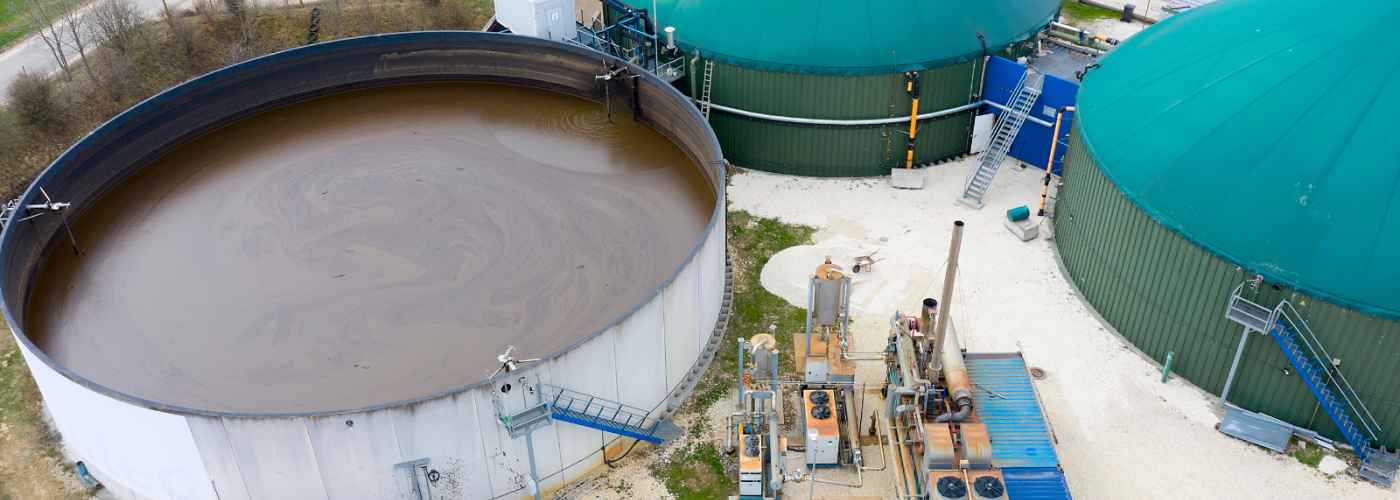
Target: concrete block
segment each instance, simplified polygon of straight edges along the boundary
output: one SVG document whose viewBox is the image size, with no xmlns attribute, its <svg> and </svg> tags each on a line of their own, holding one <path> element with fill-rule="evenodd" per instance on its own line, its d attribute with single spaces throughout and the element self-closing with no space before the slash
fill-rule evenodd
<svg viewBox="0 0 1400 500">
<path fill-rule="evenodd" d="M 1031 219 L 1026 219 L 1019 221 L 1012 221 L 1004 218 L 1006 227 L 1014 234 L 1023 241 L 1029 241 L 1039 236 L 1039 224 Z"/>
<path fill-rule="evenodd" d="M 924 176 L 922 170 L 918 169 L 894 168 L 891 171 L 891 183 L 892 187 L 903 189 L 922 189 L 924 184 Z"/>
</svg>

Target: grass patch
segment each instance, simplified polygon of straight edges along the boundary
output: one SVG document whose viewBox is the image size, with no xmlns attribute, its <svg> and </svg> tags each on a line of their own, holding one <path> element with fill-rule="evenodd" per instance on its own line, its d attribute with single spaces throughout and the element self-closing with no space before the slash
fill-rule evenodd
<svg viewBox="0 0 1400 500">
<path fill-rule="evenodd" d="M 780 251 L 795 246 L 811 243 L 811 235 L 817 231 L 813 227 L 784 224 L 775 219 L 757 218 L 743 211 L 729 212 L 728 222 L 729 242 L 734 252 L 734 286 L 733 313 L 728 330 L 747 337 L 767 331 L 770 325 L 777 325 L 776 335 L 781 353 L 780 360 L 784 371 L 791 369 L 792 336 L 805 330 L 805 310 L 790 304 L 786 300 L 767 291 L 760 285 L 760 273 L 771 257 Z M 729 373 L 736 370 L 737 354 L 729 352 L 727 357 L 720 357 Z M 734 340 L 730 339 L 728 345 L 733 346 Z"/>
<path fill-rule="evenodd" d="M 714 404 L 725 397 L 735 383 L 734 375 L 737 370 L 736 340 L 741 336 L 745 338 L 767 331 L 769 325 L 778 324 L 777 337 L 782 355 L 783 369 L 790 369 L 791 365 L 786 357 L 790 355 L 792 334 L 805 328 L 805 311 L 762 289 L 759 278 L 762 268 L 774 254 L 789 247 L 810 243 L 810 236 L 815 232 L 815 228 L 784 224 L 775 219 L 756 218 L 745 211 L 729 212 L 727 219 L 728 241 L 731 250 L 734 273 L 734 289 L 732 301 L 732 313 L 728 328 L 711 368 L 715 372 L 698 383 L 695 390 L 693 412 L 704 413 Z"/>
<path fill-rule="evenodd" d="M 728 498 L 737 486 L 733 479 L 725 475 L 719 454 L 714 444 L 709 442 L 697 444 L 676 453 L 668 465 L 652 472 L 665 483 L 668 489 L 679 500 L 723 500 Z"/>
<path fill-rule="evenodd" d="M 1319 465 L 1321 461 L 1326 455 L 1323 449 L 1317 446 L 1310 446 L 1306 448 L 1299 446 L 1293 449 L 1289 454 L 1299 461 L 1299 462 L 1316 469 Z"/>
<path fill-rule="evenodd" d="M 1101 19 L 1118 19 L 1122 16 L 1121 12 L 1117 12 L 1089 5 L 1079 3 L 1072 0 L 1064 0 L 1062 3 L 1061 15 L 1084 21 L 1091 21 Z"/>
<path fill-rule="evenodd" d="M 776 324 L 783 371 L 791 373 L 792 367 L 790 360 L 792 335 L 805 328 L 805 311 L 764 290 L 758 280 L 763 267 L 775 253 L 791 247 L 810 243 L 815 228 L 784 224 L 775 219 L 759 218 L 738 210 L 727 214 L 728 241 L 734 274 L 731 314 L 725 338 L 707 375 L 697 384 L 692 401 L 683 411 L 702 415 L 727 396 L 734 386 L 737 367 L 737 339 L 768 331 L 769 325 Z M 653 466 L 652 473 L 680 500 L 724 500 L 737 493 L 737 483 L 725 474 L 720 454 L 714 442 L 699 442 L 674 452 L 669 463 Z M 703 435 L 715 424 L 701 417 L 688 431 L 694 436 Z"/>
<path fill-rule="evenodd" d="M 0 0 L 0 49 L 6 48 L 16 40 L 28 33 L 29 27 L 16 15 L 20 6 L 20 0 Z M 0 500 L 7 498 L 1 491 L 0 493 Z"/>
<path fill-rule="evenodd" d="M 34 31 L 23 18 L 24 6 L 22 0 L 0 0 L 0 50 L 7 48 L 16 41 Z M 54 6 L 54 10 L 64 10 L 59 4 L 63 2 L 52 0 L 48 0 L 44 3 Z M 1 496 L 0 500 L 5 500 Z"/>
</svg>

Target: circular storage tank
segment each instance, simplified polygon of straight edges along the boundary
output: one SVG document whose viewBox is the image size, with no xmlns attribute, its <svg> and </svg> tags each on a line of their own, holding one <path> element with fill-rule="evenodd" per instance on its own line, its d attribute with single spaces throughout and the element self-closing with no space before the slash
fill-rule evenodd
<svg viewBox="0 0 1400 500">
<path fill-rule="evenodd" d="M 724 324 L 725 252 L 721 152 L 704 119 L 683 95 L 652 76 L 600 80 L 607 67 L 625 63 L 581 47 L 517 36 L 468 32 L 424 32 L 343 39 L 280 52 L 216 71 L 161 93 L 102 125 L 40 174 L 19 204 L 72 203 L 70 207 L 21 209 L 0 240 L 5 311 L 47 405 L 72 452 L 119 498 L 411 498 L 414 487 L 436 499 L 526 497 L 531 464 L 522 432 L 513 439 L 501 420 L 559 396 L 600 401 L 632 413 L 647 430 L 674 411 L 710 360 Z M 604 448 L 618 445 L 618 434 L 560 420 L 534 431 L 532 451 L 543 491 L 558 487 L 602 465 Z M 515 371 L 500 369 L 511 345 Z"/>
<path fill-rule="evenodd" d="M 676 47 L 690 55 L 688 78 L 677 83 L 695 99 L 703 98 L 706 63 L 713 62 L 711 80 L 712 124 L 730 162 L 743 167 L 782 173 L 819 176 L 879 176 L 906 162 L 911 104 L 905 72 L 917 72 L 921 80 L 919 114 L 948 113 L 921 119 L 916 136 L 914 163 L 923 164 L 962 155 L 968 150 L 975 107 L 961 108 L 982 99 L 983 55 L 1001 55 L 1013 59 L 1030 53 L 1034 34 L 1058 12 L 1057 0 L 979 0 L 967 1 L 865 0 L 854 2 L 818 2 L 786 0 L 764 2 L 659 0 L 656 4 L 657 24 L 673 28 Z M 653 3 L 643 0 L 628 0 L 629 6 L 650 12 Z"/>
<path fill-rule="evenodd" d="M 1394 57 L 1376 57 L 1373 47 L 1389 44 L 1400 9 L 1394 2 L 1365 1 L 1340 11 L 1324 0 L 1287 2 L 1235 0 L 1214 3 L 1168 19 L 1124 42 L 1083 80 L 1055 223 L 1056 243 L 1069 275 L 1095 309 L 1126 338 L 1160 363 L 1174 350 L 1173 371 L 1215 395 L 1223 392 L 1245 327 L 1226 318 L 1227 303 L 1242 284 L 1242 297 L 1271 309 L 1286 299 L 1317 338 L 1381 428 L 1372 445 L 1400 446 L 1400 315 L 1400 259 L 1400 144 L 1392 139 L 1400 124 L 1400 82 Z M 1227 398 L 1233 404 L 1316 430 L 1339 441 L 1343 437 L 1273 336 L 1249 335 Z"/>
</svg>

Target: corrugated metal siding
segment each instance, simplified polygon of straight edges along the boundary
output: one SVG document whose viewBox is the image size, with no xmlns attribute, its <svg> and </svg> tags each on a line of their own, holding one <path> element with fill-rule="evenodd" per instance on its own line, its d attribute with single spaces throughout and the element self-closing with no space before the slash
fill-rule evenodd
<svg viewBox="0 0 1400 500">
<path fill-rule="evenodd" d="M 1172 370 L 1209 392 L 1220 394 L 1244 327 L 1224 319 L 1225 306 L 1234 287 L 1253 277 L 1166 229 L 1126 199 L 1084 151 L 1075 128 L 1064 167 L 1065 177 L 1055 221 L 1056 244 L 1068 273 L 1088 301 L 1121 334 L 1148 355 L 1162 363 L 1170 350 L 1176 352 Z M 1266 283 L 1247 298 L 1270 307 L 1285 299 L 1294 304 L 1332 357 L 1342 359 L 1341 369 L 1381 425 L 1380 442 L 1392 448 L 1400 444 L 1400 322 L 1373 317 L 1317 299 Z M 1290 376 L 1282 373 L 1290 364 L 1278 346 L 1269 336 L 1255 335 L 1249 339 L 1229 399 L 1234 403 L 1340 439 L 1340 435 L 1325 412 L 1317 411 L 1317 401 L 1294 369 Z"/>
<path fill-rule="evenodd" d="M 1071 494 L 1063 472 L 1055 468 L 1015 468 L 1002 470 L 1003 477 L 1007 495 L 1009 500 L 1072 500 Z"/>
<path fill-rule="evenodd" d="M 1019 353 L 968 354 L 965 358 L 969 379 L 1005 397 L 1005 399 L 992 397 L 983 390 L 973 390 L 974 410 L 978 422 L 985 424 L 992 441 L 993 465 L 998 468 L 1054 468 L 1059 464 L 1048 429 L 1023 359 Z"/>
<path fill-rule="evenodd" d="M 868 176 L 888 174 L 888 168 L 904 162 L 908 124 L 883 127 L 836 127 L 822 128 L 754 120 L 715 111 L 710 119 L 728 159 L 739 166 L 783 173 L 823 176 Z M 712 77 L 712 103 L 753 112 L 790 117 L 824 119 L 870 119 L 908 116 L 912 103 L 905 90 L 907 81 L 902 73 L 867 76 L 832 76 L 769 72 L 716 63 Z M 973 61 L 921 72 L 920 114 L 965 105 L 981 90 L 981 61 Z M 915 163 L 926 163 L 959 155 L 966 151 L 972 112 L 920 123 L 915 146 Z M 692 78 L 696 88 L 690 92 L 698 94 L 699 78 Z M 704 70 L 701 64 L 693 75 Z"/>
</svg>

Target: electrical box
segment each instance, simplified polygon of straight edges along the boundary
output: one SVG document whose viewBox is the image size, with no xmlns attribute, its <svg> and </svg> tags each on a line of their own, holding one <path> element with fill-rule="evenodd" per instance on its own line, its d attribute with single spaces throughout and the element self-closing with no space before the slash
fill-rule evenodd
<svg viewBox="0 0 1400 500">
<path fill-rule="evenodd" d="M 739 483 L 741 496 L 764 496 L 763 479 L 763 438 L 759 435 L 741 433 L 738 450 L 739 458 Z"/>
<path fill-rule="evenodd" d="M 803 392 L 806 415 L 806 449 L 808 464 L 822 465 L 838 465 L 839 457 L 839 426 L 833 390 L 807 390 Z"/>
<path fill-rule="evenodd" d="M 557 41 L 565 41 L 577 38 L 577 26 L 575 20 L 575 5 L 573 0 L 494 0 L 497 22 L 509 28 L 512 33 Z"/>
<path fill-rule="evenodd" d="M 825 361 L 807 361 L 804 379 L 805 382 L 814 383 L 822 383 L 828 381 L 829 363 Z"/>
</svg>

